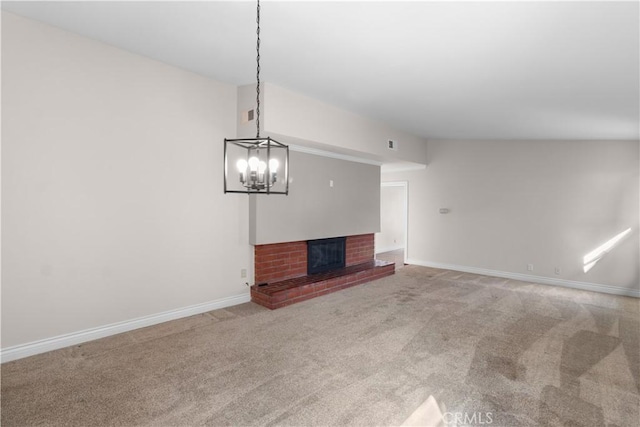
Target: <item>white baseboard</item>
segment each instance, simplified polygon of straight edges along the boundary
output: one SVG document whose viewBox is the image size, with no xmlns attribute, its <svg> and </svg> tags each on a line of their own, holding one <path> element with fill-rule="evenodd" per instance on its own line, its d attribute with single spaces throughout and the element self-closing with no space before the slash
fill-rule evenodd
<svg viewBox="0 0 640 427">
<path fill-rule="evenodd" d="M 46 352 L 121 333 L 165 322 L 243 303 L 251 301 L 248 293 L 181 308 L 108 325 L 67 334 L 6 348 L 0 349 L 0 359 L 3 363 Z"/>
<path fill-rule="evenodd" d="M 408 259 L 407 263 L 421 266 L 451 270 L 497 277 L 542 284 L 557 286 L 590 291 L 640 298 L 640 289 L 632 289 L 616 287 L 608 285 L 560 279 L 494 270 L 434 262 L 412 259 Z"/>
</svg>

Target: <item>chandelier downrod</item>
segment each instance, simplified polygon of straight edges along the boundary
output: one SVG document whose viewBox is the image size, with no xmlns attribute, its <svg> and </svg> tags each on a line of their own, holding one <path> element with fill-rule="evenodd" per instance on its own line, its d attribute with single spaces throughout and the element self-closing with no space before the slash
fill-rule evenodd
<svg viewBox="0 0 640 427">
<path fill-rule="evenodd" d="M 256 138 L 260 140 L 260 2 L 261 1 L 257 0 L 257 16 L 256 18 L 257 28 L 256 32 L 257 36 L 256 51 L 257 55 L 256 60 L 257 64 L 256 77 L 257 82 L 256 87 Z"/>
</svg>

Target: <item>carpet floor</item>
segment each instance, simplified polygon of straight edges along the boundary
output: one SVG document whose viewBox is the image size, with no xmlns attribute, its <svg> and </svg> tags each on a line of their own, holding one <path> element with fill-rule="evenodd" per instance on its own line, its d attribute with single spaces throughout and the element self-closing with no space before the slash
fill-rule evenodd
<svg viewBox="0 0 640 427">
<path fill-rule="evenodd" d="M 68 426 L 165 426 L 182 425 L 240 426 L 261 425 L 303 426 L 478 425 L 507 426 L 569 425 L 574 426 L 637 426 L 640 415 L 640 300 L 636 299 L 408 265 L 392 276 L 274 311 L 249 303 L 178 320 L 7 363 L 2 366 L 1 422 L 3 426 L 61 425 Z"/>
</svg>

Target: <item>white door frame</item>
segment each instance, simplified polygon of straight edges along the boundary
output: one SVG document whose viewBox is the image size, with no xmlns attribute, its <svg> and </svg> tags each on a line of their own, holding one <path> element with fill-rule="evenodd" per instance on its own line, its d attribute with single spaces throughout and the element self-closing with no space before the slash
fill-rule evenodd
<svg viewBox="0 0 640 427">
<path fill-rule="evenodd" d="M 404 191 L 403 192 L 404 197 L 403 216 L 404 224 L 403 228 L 404 236 L 404 262 L 406 265 L 408 258 L 408 242 L 409 238 L 408 233 L 408 202 L 409 204 L 408 195 L 408 181 L 390 181 L 388 182 L 381 182 L 381 187 L 402 187 Z"/>
</svg>

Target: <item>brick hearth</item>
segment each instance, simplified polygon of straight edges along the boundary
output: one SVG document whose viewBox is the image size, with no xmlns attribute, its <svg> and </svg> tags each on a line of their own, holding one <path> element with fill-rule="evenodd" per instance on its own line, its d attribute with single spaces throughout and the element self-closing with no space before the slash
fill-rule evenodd
<svg viewBox="0 0 640 427">
<path fill-rule="evenodd" d="M 307 276 L 307 242 L 303 241 L 262 245 L 255 245 L 255 285 L 251 287 L 251 293 L 252 301 L 271 309 L 278 308 L 387 276 L 395 273 L 395 264 L 374 259 L 374 235 L 369 233 L 364 235 L 347 236 L 345 246 L 346 251 L 344 268 L 318 274 Z"/>
<path fill-rule="evenodd" d="M 320 296 L 394 274 L 395 270 L 395 264 L 390 262 L 378 260 L 372 260 L 329 272 L 295 278 L 273 283 L 266 286 L 251 286 L 251 293 L 252 301 L 270 309 L 274 309 Z"/>
</svg>

